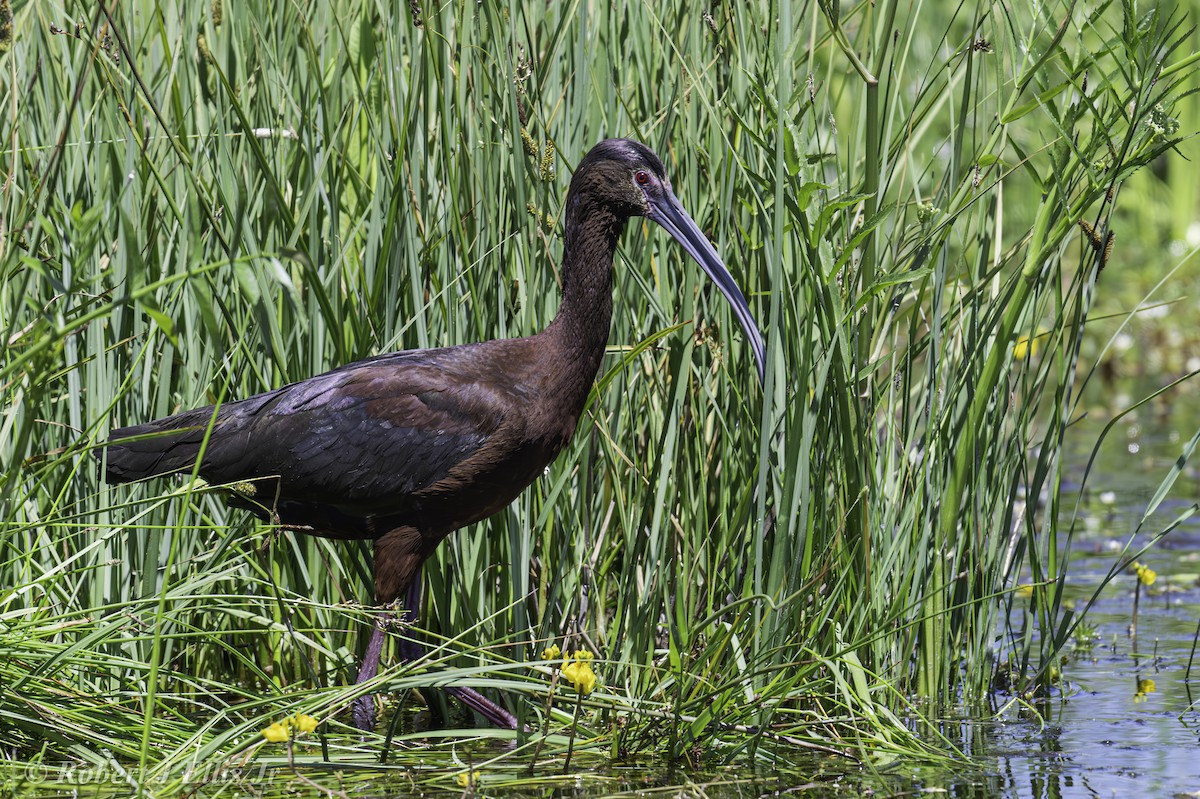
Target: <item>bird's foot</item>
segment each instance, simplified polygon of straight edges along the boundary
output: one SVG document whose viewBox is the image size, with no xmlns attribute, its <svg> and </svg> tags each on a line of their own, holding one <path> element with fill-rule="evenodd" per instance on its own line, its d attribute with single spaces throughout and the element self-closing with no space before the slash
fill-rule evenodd
<svg viewBox="0 0 1200 799">
<path fill-rule="evenodd" d="M 522 729 L 526 734 L 533 731 L 527 726 L 520 726 L 516 717 L 511 713 L 485 697 L 477 691 L 471 688 L 450 686 L 445 689 L 448 694 L 456 697 L 468 707 L 481 715 L 497 727 L 513 730 Z"/>
</svg>

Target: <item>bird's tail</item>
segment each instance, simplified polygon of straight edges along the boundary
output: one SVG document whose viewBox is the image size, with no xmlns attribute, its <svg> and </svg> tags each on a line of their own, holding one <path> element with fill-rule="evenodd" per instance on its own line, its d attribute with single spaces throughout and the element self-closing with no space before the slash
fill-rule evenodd
<svg viewBox="0 0 1200 799">
<path fill-rule="evenodd" d="M 193 468 L 203 448 L 207 432 L 213 422 L 214 408 L 205 407 L 146 423 L 117 429 L 95 454 L 100 458 L 103 451 L 106 460 L 106 481 L 110 483 L 123 483 L 151 477 L 188 471 Z"/>
</svg>

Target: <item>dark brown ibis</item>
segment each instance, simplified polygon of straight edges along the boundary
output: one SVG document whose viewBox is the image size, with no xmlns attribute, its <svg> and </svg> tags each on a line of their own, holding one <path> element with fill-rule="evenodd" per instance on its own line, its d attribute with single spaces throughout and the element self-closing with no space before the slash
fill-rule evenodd
<svg viewBox="0 0 1200 799">
<path fill-rule="evenodd" d="M 665 228 L 699 264 L 729 301 L 749 340 L 761 380 L 764 372 L 764 345 L 748 304 L 712 245 L 676 199 L 659 158 L 643 144 L 623 138 L 599 142 L 580 162 L 570 184 L 565 209 L 562 304 L 554 321 L 538 335 L 442 348 L 391 353 L 356 362 L 315 377 L 245 399 L 115 430 L 105 445 L 108 482 L 119 483 L 193 470 L 199 457 L 198 473 L 211 484 L 255 484 L 254 500 L 235 494 L 234 502 L 292 529 L 336 539 L 368 539 L 374 541 L 375 602 L 388 606 L 405 594 L 409 618 L 418 609 L 420 566 L 450 532 L 502 510 L 539 476 L 570 442 L 606 349 L 612 311 L 611 272 L 617 242 L 628 218 L 643 215 Z M 449 690 L 497 725 L 516 727 L 515 717 L 469 688 Z M 372 632 L 358 682 L 375 676 L 386 629 L 381 621 Z M 368 729 L 374 722 L 373 702 L 367 697 L 355 705 L 355 724 Z"/>
</svg>

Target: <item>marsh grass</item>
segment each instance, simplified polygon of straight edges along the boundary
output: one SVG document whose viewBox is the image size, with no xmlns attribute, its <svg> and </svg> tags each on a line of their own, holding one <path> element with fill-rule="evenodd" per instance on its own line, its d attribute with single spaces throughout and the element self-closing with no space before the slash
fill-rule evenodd
<svg viewBox="0 0 1200 799">
<path fill-rule="evenodd" d="M 1149 218 L 1114 229 L 1126 181 L 1179 143 L 1173 116 L 1195 59 L 1184 14 L 1123 5 L 961 6 L 718 4 L 661 11 L 647 4 L 413 4 L 420 14 L 360 1 L 157 5 L 136 0 L 117 7 L 32 3 L 16 9 L 12 50 L 0 58 L 11 101 L 1 127 L 9 169 L 3 193 L 0 541 L 0 748 L 11 761 L 124 763 L 135 784 L 183 787 L 200 766 L 283 761 L 258 731 L 299 711 L 325 721 L 298 751 L 348 767 L 380 762 L 457 774 L 464 739 L 518 740 L 468 766 L 517 783 L 523 758 L 584 768 L 604 757 L 652 754 L 689 762 L 777 762 L 800 744 L 839 750 L 849 765 L 952 753 L 951 742 L 915 733 L 907 718 L 930 706 L 986 707 L 995 670 L 1018 674 L 1017 694 L 1043 691 L 1075 618 L 1065 606 L 1060 447 L 1093 364 L 1080 360 L 1089 312 L 1117 270 L 1122 239 L 1155 231 Z M 367 547 L 278 532 L 226 507 L 217 488 L 186 480 L 107 488 L 90 453 L 111 427 L 268 389 L 377 352 L 529 334 L 556 311 L 561 204 L 574 162 L 600 137 L 636 136 L 664 155 L 677 192 L 744 286 L 768 339 L 769 376 L 761 390 L 737 327 L 665 236 L 635 221 L 622 239 L 610 354 L 573 446 L 510 509 L 449 539 L 427 565 L 421 630 L 428 658 L 387 668 L 367 687 L 350 686 L 370 618 Z M 379 690 L 408 705 L 417 690 L 448 683 L 472 685 L 511 705 L 538 734 L 414 730 L 408 718 L 364 741 L 349 731 L 346 709 L 358 691 Z M 601 684 L 581 708 L 538 654 L 550 642 L 594 651 Z M 1028 600 L 1012 593 L 1019 577 L 1035 586 Z"/>
</svg>

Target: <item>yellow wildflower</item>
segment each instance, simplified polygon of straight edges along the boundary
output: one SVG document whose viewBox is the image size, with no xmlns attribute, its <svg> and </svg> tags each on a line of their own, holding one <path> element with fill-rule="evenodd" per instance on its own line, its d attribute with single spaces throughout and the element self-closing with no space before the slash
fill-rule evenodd
<svg viewBox="0 0 1200 799">
<path fill-rule="evenodd" d="M 1137 578 L 1141 584 L 1148 586 L 1152 585 L 1156 581 L 1157 575 L 1154 570 L 1140 563 L 1135 563 L 1134 568 Z"/>
<path fill-rule="evenodd" d="M 455 779 L 457 784 L 464 789 L 472 787 L 478 782 L 479 776 L 479 771 L 468 771 L 457 774 Z"/>
<path fill-rule="evenodd" d="M 1134 703 L 1145 702 L 1148 694 L 1156 692 L 1156 685 L 1153 679 L 1139 679 L 1137 686 L 1137 692 L 1134 697 Z"/>
<path fill-rule="evenodd" d="M 597 683 L 597 677 L 590 664 L 594 656 L 590 651 L 578 650 L 569 658 L 564 659 L 561 669 L 562 676 L 575 687 L 579 693 L 586 696 L 593 691 Z"/>
<path fill-rule="evenodd" d="M 314 717 L 304 714 L 298 714 L 294 719 L 294 724 L 300 732 L 305 733 L 314 731 L 318 725 L 318 721 Z"/>
<path fill-rule="evenodd" d="M 1013 350 L 1014 358 L 1018 360 L 1023 360 L 1029 357 L 1033 357 L 1037 355 L 1040 348 L 1040 337 L 1036 337 L 1022 336 L 1014 345 Z"/>
<path fill-rule="evenodd" d="M 286 721 L 273 723 L 261 732 L 262 736 L 268 741 L 273 742 L 282 742 L 287 741 L 290 737 L 290 724 Z"/>
<path fill-rule="evenodd" d="M 560 648 L 557 644 L 553 644 L 545 648 L 541 653 L 541 658 L 544 660 L 552 660 L 557 658 L 562 653 Z"/>
<path fill-rule="evenodd" d="M 297 715 L 272 724 L 260 732 L 267 741 L 274 742 L 283 742 L 288 740 L 292 737 L 293 727 L 299 733 L 306 733 L 314 731 L 319 723 L 317 719 L 306 714 L 297 714 Z"/>
</svg>

